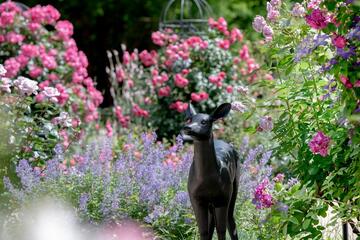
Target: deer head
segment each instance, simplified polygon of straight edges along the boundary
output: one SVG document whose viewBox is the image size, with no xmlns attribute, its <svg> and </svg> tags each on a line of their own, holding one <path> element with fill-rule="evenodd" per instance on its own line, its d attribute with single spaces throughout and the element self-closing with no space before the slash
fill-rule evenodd
<svg viewBox="0 0 360 240">
<path fill-rule="evenodd" d="M 212 127 L 214 122 L 222 118 L 226 117 L 229 113 L 231 109 L 231 104 L 227 103 L 224 103 L 217 108 L 212 114 L 197 113 L 193 106 L 190 103 L 185 113 L 187 122 L 183 128 L 182 133 L 186 138 L 190 138 L 194 140 L 205 140 L 209 139 L 212 135 Z"/>
</svg>

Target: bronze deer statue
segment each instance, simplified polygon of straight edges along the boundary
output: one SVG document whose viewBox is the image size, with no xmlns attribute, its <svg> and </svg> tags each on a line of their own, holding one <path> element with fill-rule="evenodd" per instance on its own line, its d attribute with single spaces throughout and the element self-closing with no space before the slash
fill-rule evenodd
<svg viewBox="0 0 360 240">
<path fill-rule="evenodd" d="M 187 122 L 181 131 L 184 138 L 191 138 L 194 142 L 194 158 L 190 170 L 188 181 L 188 190 L 192 207 L 194 211 L 200 234 L 200 240 L 211 240 L 216 226 L 218 240 L 226 240 L 226 227 L 232 240 L 238 240 L 238 238 L 234 216 L 234 209 L 238 191 L 239 173 L 238 153 L 231 145 L 223 141 L 214 139 L 212 132 L 212 127 L 214 122 L 227 116 L 231 109 L 231 104 L 225 103 L 220 106 L 210 115 L 201 113 L 197 114 L 193 106 L 189 104 L 186 114 Z"/>
</svg>

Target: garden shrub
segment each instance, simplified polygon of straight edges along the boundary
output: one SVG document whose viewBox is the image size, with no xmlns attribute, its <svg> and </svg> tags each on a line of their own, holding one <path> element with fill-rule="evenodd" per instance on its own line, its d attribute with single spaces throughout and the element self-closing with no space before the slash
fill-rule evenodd
<svg viewBox="0 0 360 240">
<path fill-rule="evenodd" d="M 107 70 L 112 85 L 111 92 L 115 102 L 114 113 L 121 127 L 127 127 L 130 122 L 141 123 L 156 129 L 160 138 L 169 138 L 179 133 L 183 119 L 183 113 L 191 100 L 199 111 L 208 112 L 213 110 L 219 103 L 239 101 L 244 105 L 238 104 L 239 111 L 245 112 L 246 104 L 252 97 L 249 93 L 246 86 L 260 79 L 273 78 L 261 70 L 259 64 L 250 54 L 249 45 L 243 41 L 243 35 L 239 29 L 235 28 L 231 30 L 227 28 L 227 23 L 223 17 L 216 21 L 210 18 L 208 32 L 203 36 L 193 36 L 181 37 L 169 30 L 164 32 L 153 32 L 152 39 L 161 49 L 155 50 L 129 53 L 124 46 L 122 60 L 117 51 L 109 52 L 110 66 Z"/>
<path fill-rule="evenodd" d="M 16 137 L 16 141 L 19 146 L 16 159 L 26 158 L 41 164 L 53 155 L 52 150 L 57 142 L 61 140 L 67 149 L 74 136 L 83 134 L 86 125 L 98 119 L 98 107 L 102 101 L 102 95 L 95 87 L 94 83 L 87 73 L 88 62 L 85 54 L 77 48 L 76 43 L 72 37 L 73 33 L 73 26 L 68 20 L 60 20 L 60 14 L 52 5 L 42 6 L 38 5 L 26 10 L 21 9 L 16 3 L 9 1 L 0 4 L 1 18 L 0 23 L 0 57 L 1 71 L 0 89 L 1 99 L 1 110 L 9 113 L 11 117 L 10 122 L 6 123 L 8 127 L 12 128 L 11 138 Z M 14 94 L 14 89 L 18 90 Z"/>
</svg>

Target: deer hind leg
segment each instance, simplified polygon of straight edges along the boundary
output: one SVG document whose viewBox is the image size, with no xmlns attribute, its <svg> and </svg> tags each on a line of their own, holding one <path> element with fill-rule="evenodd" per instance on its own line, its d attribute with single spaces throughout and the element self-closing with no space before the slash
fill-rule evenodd
<svg viewBox="0 0 360 240">
<path fill-rule="evenodd" d="M 208 219 L 209 223 L 208 227 L 209 226 L 208 230 L 209 234 L 209 239 L 212 239 L 215 227 L 215 210 L 213 206 L 209 206 L 209 215 Z"/>
<path fill-rule="evenodd" d="M 238 190 L 238 185 L 236 180 L 235 180 L 233 185 L 234 187 L 233 191 L 229 205 L 228 212 L 227 226 L 231 240 L 238 240 L 238 236 L 236 226 L 234 215 L 235 206 Z"/>
<path fill-rule="evenodd" d="M 226 232 L 227 220 L 228 210 L 228 206 L 224 207 L 218 208 L 215 209 L 215 214 L 216 228 L 217 232 L 218 240 L 225 240 L 226 238 Z"/>
</svg>

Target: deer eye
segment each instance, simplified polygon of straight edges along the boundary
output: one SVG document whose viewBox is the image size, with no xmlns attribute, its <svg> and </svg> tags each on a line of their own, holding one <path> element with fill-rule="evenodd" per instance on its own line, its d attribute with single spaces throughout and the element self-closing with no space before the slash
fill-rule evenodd
<svg viewBox="0 0 360 240">
<path fill-rule="evenodd" d="M 204 125 L 208 122 L 206 120 L 202 120 L 201 123 L 203 125 Z"/>
</svg>

